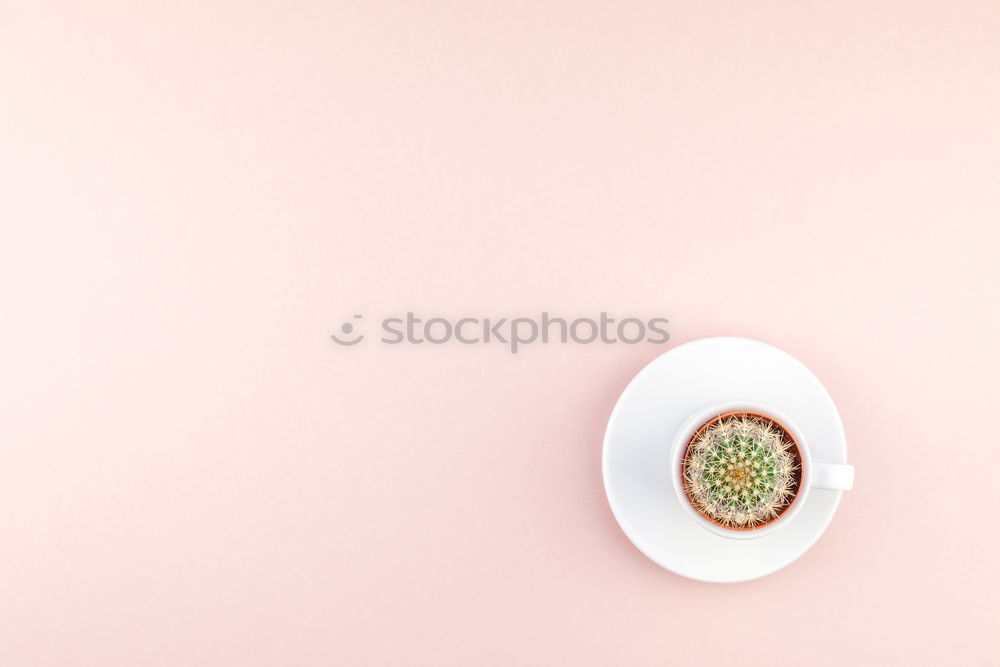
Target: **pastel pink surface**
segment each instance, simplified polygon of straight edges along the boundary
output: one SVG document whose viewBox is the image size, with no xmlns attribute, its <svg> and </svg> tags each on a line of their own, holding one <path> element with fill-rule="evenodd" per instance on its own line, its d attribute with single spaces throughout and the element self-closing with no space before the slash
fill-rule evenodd
<svg viewBox="0 0 1000 667">
<path fill-rule="evenodd" d="M 1000 6 L 991 3 L 685 4 L 677 3 L 211 3 L 0 3 L 0 308 L 0 422 L 0 665 L 549 665 L 774 664 L 775 652 L 817 665 L 996 665 L 998 613 L 995 416 L 1000 265 Z M 611 314 L 670 317 L 672 345 L 712 334 L 755 337 L 796 355 L 824 381 L 841 411 L 858 480 L 823 538 L 804 557 L 773 577 L 716 587 L 682 579 L 644 559 L 617 528 L 602 492 L 599 457 L 604 424 L 622 387 L 665 346 L 534 345 L 514 357 L 499 346 L 336 346 L 326 337 L 356 312 L 372 319 L 409 310 L 445 315 Z"/>
</svg>

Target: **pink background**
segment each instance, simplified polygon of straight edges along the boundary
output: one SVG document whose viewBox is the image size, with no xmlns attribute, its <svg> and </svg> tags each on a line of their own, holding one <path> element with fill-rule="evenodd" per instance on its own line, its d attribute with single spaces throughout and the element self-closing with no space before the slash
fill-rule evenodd
<svg viewBox="0 0 1000 667">
<path fill-rule="evenodd" d="M 996 3 L 662 3 L 5 2 L 0 2 L 0 425 L 0 664 L 13 666 L 508 665 L 874 664 L 885 665 L 998 664 L 997 399 L 1000 262 L 1000 8 Z M 373 321 L 409 309 L 428 315 L 666 315 L 674 344 L 709 335 L 742 335 L 775 344 L 803 360 L 825 382 L 842 412 L 858 479 L 822 540 L 791 567 L 756 582 L 718 587 L 682 579 L 645 560 L 618 530 L 602 492 L 599 451 L 607 416 L 629 377 L 668 346 L 536 345 L 513 357 L 500 346 L 334 346 L 326 337 L 355 312 Z"/>
</svg>

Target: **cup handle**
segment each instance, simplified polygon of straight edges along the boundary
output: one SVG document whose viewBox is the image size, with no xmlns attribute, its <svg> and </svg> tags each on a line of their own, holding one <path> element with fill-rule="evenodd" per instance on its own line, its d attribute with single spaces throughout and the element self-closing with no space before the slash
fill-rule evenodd
<svg viewBox="0 0 1000 667">
<path fill-rule="evenodd" d="M 812 475 L 811 488 L 817 488 L 844 491 L 849 490 L 853 487 L 854 477 L 854 467 L 848 464 L 833 463 L 818 461 L 812 461 Z"/>
</svg>

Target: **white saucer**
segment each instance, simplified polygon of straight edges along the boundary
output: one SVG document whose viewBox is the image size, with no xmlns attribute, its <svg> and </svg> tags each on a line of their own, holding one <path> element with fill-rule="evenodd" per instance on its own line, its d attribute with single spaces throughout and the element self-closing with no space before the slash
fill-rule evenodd
<svg viewBox="0 0 1000 667">
<path fill-rule="evenodd" d="M 782 529 L 755 539 L 727 539 L 706 530 L 685 511 L 673 489 L 670 461 L 672 440 L 687 418 L 700 407 L 728 401 L 747 401 L 773 406 L 794 421 L 805 437 L 814 456 L 833 463 L 847 463 L 843 426 L 835 405 L 820 381 L 799 361 L 777 348 L 751 339 L 720 337 L 693 341 L 666 352 L 644 367 L 627 386 L 613 410 L 606 432 L 603 450 L 603 475 L 606 494 L 617 521 L 633 544 L 654 562 L 682 576 L 708 582 L 738 582 L 765 576 L 793 562 L 819 538 L 835 513 L 842 491 L 813 488 L 799 512 Z"/>
</svg>

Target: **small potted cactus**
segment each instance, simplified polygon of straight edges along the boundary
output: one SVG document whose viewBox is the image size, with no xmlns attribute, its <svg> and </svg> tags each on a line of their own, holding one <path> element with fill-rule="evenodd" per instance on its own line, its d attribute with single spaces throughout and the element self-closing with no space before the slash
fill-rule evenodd
<svg viewBox="0 0 1000 667">
<path fill-rule="evenodd" d="M 684 492 L 692 506 L 705 518 L 717 525 L 730 530 L 747 531 L 761 528 L 779 519 L 795 499 L 802 479 L 801 455 L 793 438 L 779 422 L 765 415 L 749 411 L 737 411 L 716 416 L 698 429 L 690 439 L 682 457 L 682 479 Z"/>
</svg>

